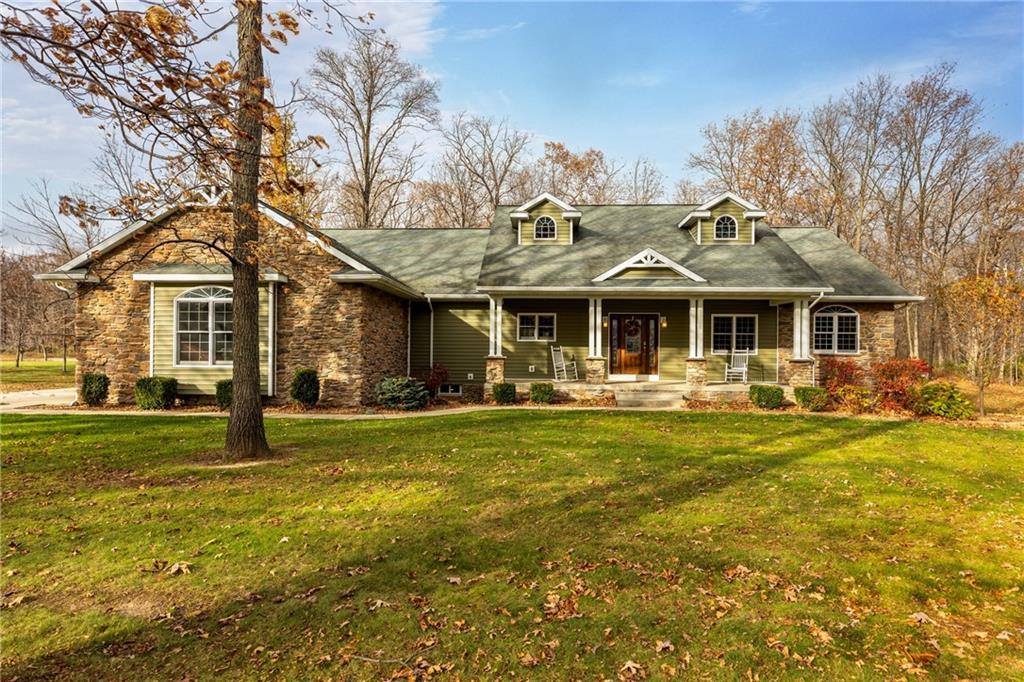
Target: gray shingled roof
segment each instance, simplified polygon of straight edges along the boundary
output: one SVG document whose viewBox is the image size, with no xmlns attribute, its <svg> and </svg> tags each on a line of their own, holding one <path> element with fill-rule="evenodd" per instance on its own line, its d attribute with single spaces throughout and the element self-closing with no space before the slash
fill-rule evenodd
<svg viewBox="0 0 1024 682">
<path fill-rule="evenodd" d="M 778 227 L 773 230 L 794 252 L 819 273 L 836 291 L 830 296 L 912 296 L 909 292 L 876 267 L 873 263 L 856 252 L 832 232 L 824 228 L 804 227 Z"/>
<path fill-rule="evenodd" d="M 351 229 L 325 229 L 321 231 L 359 258 L 366 259 L 398 280 L 416 290 L 429 294 L 475 293 L 489 231 L 482 229 L 387 229 L 373 230 Z"/>
<path fill-rule="evenodd" d="M 782 288 L 828 288 L 828 283 L 808 265 L 770 228 L 758 227 L 754 245 L 698 246 L 687 232 L 676 226 L 693 205 L 640 205 L 579 206 L 583 216 L 572 247 L 518 245 L 516 232 L 508 215 L 512 207 L 499 207 L 489 240 L 479 280 L 480 288 L 520 286 L 641 288 L 653 286 L 651 281 L 617 278 L 595 283 L 594 278 L 644 249 L 651 248 L 707 280 L 703 283 L 682 279 L 678 285 L 690 289 L 719 287 Z M 658 286 L 675 285 L 660 279 Z"/>
</svg>

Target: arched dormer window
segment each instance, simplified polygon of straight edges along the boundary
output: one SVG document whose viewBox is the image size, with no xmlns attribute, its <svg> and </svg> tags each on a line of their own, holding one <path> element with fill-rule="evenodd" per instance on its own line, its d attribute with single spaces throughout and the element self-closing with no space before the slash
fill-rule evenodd
<svg viewBox="0 0 1024 682">
<path fill-rule="evenodd" d="M 230 288 L 215 286 L 203 286 L 188 290 L 175 298 L 174 321 L 175 336 L 174 345 L 176 365 L 220 365 L 231 364 L 233 357 L 233 294 Z"/>
<path fill-rule="evenodd" d="M 859 354 L 859 314 L 849 307 L 837 305 L 830 305 L 814 313 L 814 327 L 813 348 L 815 353 L 822 354 Z"/>
<path fill-rule="evenodd" d="M 717 240 L 733 240 L 738 239 L 738 226 L 736 220 L 732 216 L 724 215 L 716 219 L 714 226 L 714 238 Z"/>
<path fill-rule="evenodd" d="M 554 219 L 546 215 L 542 215 L 535 220 L 534 225 L 534 240 L 552 240 L 556 239 L 557 233 L 557 227 Z"/>
</svg>

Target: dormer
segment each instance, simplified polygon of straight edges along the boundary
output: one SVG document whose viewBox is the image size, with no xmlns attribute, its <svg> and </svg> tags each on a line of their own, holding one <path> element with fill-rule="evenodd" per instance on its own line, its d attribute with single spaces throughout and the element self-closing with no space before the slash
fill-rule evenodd
<svg viewBox="0 0 1024 682">
<path fill-rule="evenodd" d="M 542 193 L 513 210 L 510 214 L 513 229 L 517 230 L 519 244 L 544 245 L 564 245 L 573 244 L 575 237 L 575 229 L 582 215 L 580 211 L 567 203 L 548 193 Z"/>
<path fill-rule="evenodd" d="M 754 244 L 757 221 L 767 215 L 762 209 L 731 192 L 724 192 L 698 206 L 689 212 L 677 226 L 682 229 L 687 229 L 692 238 L 699 244 L 705 245 L 718 244 L 725 245 Z"/>
</svg>

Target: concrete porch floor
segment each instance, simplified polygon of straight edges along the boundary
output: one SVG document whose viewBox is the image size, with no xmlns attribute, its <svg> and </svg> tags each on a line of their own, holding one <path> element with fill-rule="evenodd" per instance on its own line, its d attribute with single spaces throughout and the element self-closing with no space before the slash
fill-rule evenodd
<svg viewBox="0 0 1024 682">
<path fill-rule="evenodd" d="M 745 384 L 736 382 L 730 383 L 718 382 L 701 385 L 695 385 L 682 381 L 664 381 L 611 381 L 599 384 L 594 384 L 581 381 L 552 382 L 557 392 L 563 392 L 572 396 L 585 394 L 596 395 L 611 393 L 615 395 L 617 403 L 622 406 L 666 407 L 680 406 L 683 400 L 696 400 L 718 402 L 747 401 L 751 384 L 755 382 Z M 538 379 L 507 378 L 508 383 L 516 383 L 518 391 L 528 392 L 530 383 L 538 381 Z M 794 400 L 792 386 L 779 384 L 783 389 L 787 400 Z"/>
</svg>

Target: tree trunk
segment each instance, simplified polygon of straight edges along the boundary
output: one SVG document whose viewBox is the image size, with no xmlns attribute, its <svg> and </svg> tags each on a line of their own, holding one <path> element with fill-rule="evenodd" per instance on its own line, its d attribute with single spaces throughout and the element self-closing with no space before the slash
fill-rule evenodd
<svg viewBox="0 0 1024 682">
<path fill-rule="evenodd" d="M 979 389 L 979 394 L 978 401 L 979 415 L 983 417 L 985 416 L 985 408 L 984 399 L 985 387 L 985 383 L 986 382 L 982 381 L 978 383 Z"/>
<path fill-rule="evenodd" d="M 236 158 L 232 170 L 232 203 L 234 228 L 233 253 L 233 364 L 232 381 L 233 397 L 227 432 L 226 447 L 231 456 L 242 458 L 258 457 L 270 453 L 264 427 L 260 389 L 259 344 L 258 316 L 259 312 L 259 267 L 253 247 L 259 238 L 258 214 L 258 181 L 262 131 L 262 112 L 260 104 L 263 98 L 264 76 L 261 44 L 259 40 L 262 16 L 262 0 L 237 0 L 238 51 L 241 95 L 237 124 Z"/>
</svg>

